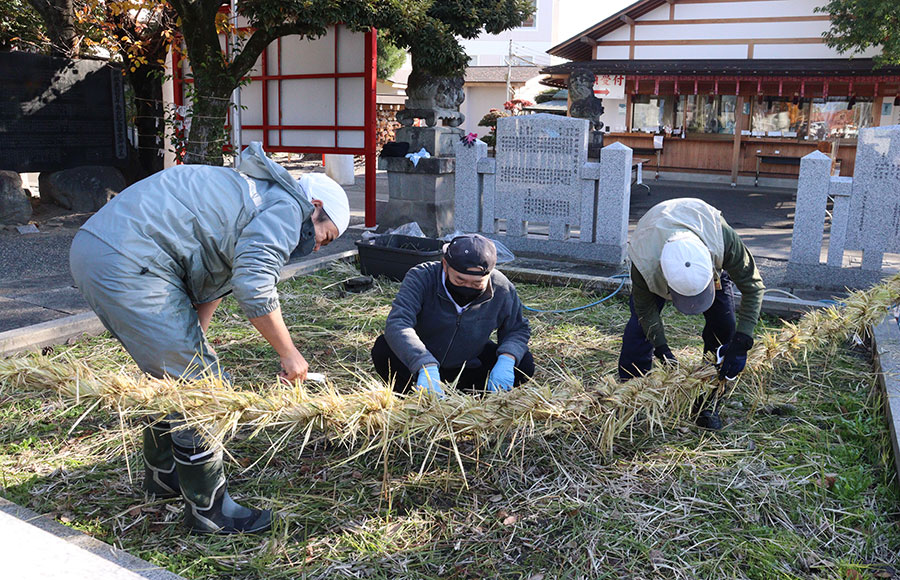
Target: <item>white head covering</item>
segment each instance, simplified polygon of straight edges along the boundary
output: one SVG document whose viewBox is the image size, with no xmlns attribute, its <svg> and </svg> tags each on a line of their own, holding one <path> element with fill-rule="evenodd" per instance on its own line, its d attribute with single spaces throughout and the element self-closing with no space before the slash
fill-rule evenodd
<svg viewBox="0 0 900 580">
<path fill-rule="evenodd" d="M 298 181 L 310 201 L 317 199 L 323 202 L 323 209 L 338 229 L 340 236 L 347 229 L 350 219 L 350 209 L 347 195 L 343 188 L 335 181 L 326 175 L 317 173 L 308 173 L 301 176 Z"/>
<path fill-rule="evenodd" d="M 287 190 L 296 197 L 303 196 L 308 202 L 317 199 L 323 202 L 323 209 L 339 230 L 339 235 L 343 234 L 349 225 L 350 213 L 349 203 L 346 193 L 340 185 L 324 174 L 304 174 L 299 180 L 295 180 L 286 169 L 265 155 L 261 142 L 252 142 L 242 153 L 241 163 L 237 170 L 254 178 L 274 181 Z"/>
<path fill-rule="evenodd" d="M 663 247 L 660 259 L 660 265 L 669 288 L 674 306 L 681 312 L 687 314 L 698 314 L 706 311 L 712 304 L 715 294 L 712 259 L 709 250 L 698 236 L 690 231 L 682 231 L 671 236 Z"/>
</svg>

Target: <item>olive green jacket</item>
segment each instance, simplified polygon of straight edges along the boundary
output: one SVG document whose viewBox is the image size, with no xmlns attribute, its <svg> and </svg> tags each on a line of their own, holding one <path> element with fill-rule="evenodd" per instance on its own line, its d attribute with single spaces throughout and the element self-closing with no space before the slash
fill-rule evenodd
<svg viewBox="0 0 900 580">
<path fill-rule="evenodd" d="M 719 216 L 723 246 L 721 261 L 714 257 L 713 263 L 725 270 L 742 294 L 741 305 L 737 313 L 737 331 L 752 337 L 759 317 L 765 287 L 753 258 L 735 231 Z M 657 295 L 667 299 L 669 294 L 662 294 L 652 291 L 646 277 L 662 275 L 656 271 L 645 276 L 633 262 L 631 270 L 632 289 L 635 311 L 642 328 L 649 341 L 656 347 L 665 345 L 667 341 L 664 328 L 657 305 Z M 719 276 L 716 272 L 717 287 Z M 661 253 L 661 245 L 656 254 Z"/>
</svg>

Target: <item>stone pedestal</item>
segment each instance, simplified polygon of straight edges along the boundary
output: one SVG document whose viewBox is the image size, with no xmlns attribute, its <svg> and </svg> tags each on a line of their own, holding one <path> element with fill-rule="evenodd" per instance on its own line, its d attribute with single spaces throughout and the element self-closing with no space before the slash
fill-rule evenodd
<svg viewBox="0 0 900 580">
<path fill-rule="evenodd" d="M 459 141 L 463 134 L 462 129 L 451 127 L 411 127 L 399 127 L 395 132 L 395 140 L 399 142 L 406 142 L 410 144 L 409 153 L 415 153 L 424 147 L 429 154 L 435 157 L 453 156 L 455 143 Z"/>
<path fill-rule="evenodd" d="M 379 158 L 378 168 L 388 171 L 389 199 L 387 205 L 382 207 L 377 216 L 377 220 L 380 230 L 391 228 L 410 222 L 417 222 L 425 234 L 432 237 L 438 237 L 454 231 L 455 157 L 433 157 L 420 160 L 415 167 L 408 158 Z M 411 147 L 411 151 L 419 149 Z"/>
</svg>

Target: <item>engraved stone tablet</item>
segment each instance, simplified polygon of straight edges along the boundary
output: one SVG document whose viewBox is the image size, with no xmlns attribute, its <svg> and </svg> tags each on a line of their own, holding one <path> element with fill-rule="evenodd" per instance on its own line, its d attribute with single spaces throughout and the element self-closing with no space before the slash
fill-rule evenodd
<svg viewBox="0 0 900 580">
<path fill-rule="evenodd" d="M 20 52 L 0 52 L 0 169 L 22 172 L 55 171 L 83 165 L 120 165 L 127 159 L 127 145 L 122 70 L 103 61 L 85 60 L 70 60 Z"/>
<path fill-rule="evenodd" d="M 881 270 L 883 252 L 900 253 L 900 125 L 861 129 L 859 136 L 850 204 L 851 209 L 848 233 L 848 246 L 854 246 L 863 250 L 863 270 Z"/>
<path fill-rule="evenodd" d="M 578 226 L 581 218 L 581 194 L 580 171 L 587 158 L 588 125 L 584 120 L 544 114 L 504 117 L 498 120 L 496 154 L 496 194 L 495 219 L 507 219 L 507 230 L 510 235 L 522 235 L 525 222 L 539 222 L 549 224 L 551 239 L 565 239 L 568 226 Z"/>
</svg>

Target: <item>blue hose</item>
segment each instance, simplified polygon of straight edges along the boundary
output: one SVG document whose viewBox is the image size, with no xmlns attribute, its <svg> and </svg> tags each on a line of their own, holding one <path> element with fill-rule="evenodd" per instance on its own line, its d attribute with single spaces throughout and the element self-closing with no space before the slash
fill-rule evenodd
<svg viewBox="0 0 900 580">
<path fill-rule="evenodd" d="M 543 310 L 532 308 L 523 304 L 523 309 L 531 312 L 555 314 L 576 312 L 582 310 L 598 305 L 612 298 L 618 294 L 624 286 L 625 280 L 630 276 L 626 274 L 620 274 L 618 275 L 611 276 L 611 278 L 617 278 L 621 280 L 619 286 L 615 291 L 601 299 L 586 305 L 564 310 Z"/>
</svg>

